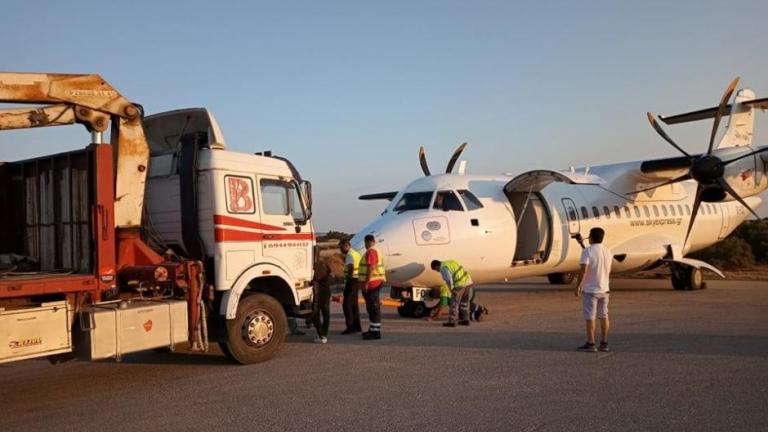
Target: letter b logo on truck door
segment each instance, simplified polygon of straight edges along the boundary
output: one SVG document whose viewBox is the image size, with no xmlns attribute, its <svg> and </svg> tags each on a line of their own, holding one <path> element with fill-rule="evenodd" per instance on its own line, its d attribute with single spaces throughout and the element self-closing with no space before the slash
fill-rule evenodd
<svg viewBox="0 0 768 432">
<path fill-rule="evenodd" d="M 253 184 L 251 179 L 247 177 L 235 176 L 225 176 L 225 180 L 227 197 L 227 209 L 229 213 L 255 213 L 254 205 Z"/>
</svg>

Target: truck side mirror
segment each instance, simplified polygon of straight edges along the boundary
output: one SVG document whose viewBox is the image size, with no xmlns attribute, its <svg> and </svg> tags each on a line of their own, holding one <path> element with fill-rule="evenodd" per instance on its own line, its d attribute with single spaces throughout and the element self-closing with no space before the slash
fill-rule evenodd
<svg viewBox="0 0 768 432">
<path fill-rule="evenodd" d="M 312 202 L 313 204 L 312 195 L 312 183 L 306 180 L 302 180 L 301 185 L 304 197 L 305 197 L 307 210 L 308 213 L 307 218 L 310 219 L 312 212 Z"/>
</svg>

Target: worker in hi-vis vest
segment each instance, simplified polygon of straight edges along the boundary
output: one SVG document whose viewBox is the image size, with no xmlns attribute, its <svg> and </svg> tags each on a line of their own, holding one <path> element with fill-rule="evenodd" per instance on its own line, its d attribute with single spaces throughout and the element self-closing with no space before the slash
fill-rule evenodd
<svg viewBox="0 0 768 432">
<path fill-rule="evenodd" d="M 444 282 L 452 293 L 450 305 L 449 320 L 442 325 L 449 327 L 454 327 L 458 324 L 467 326 L 470 325 L 469 312 L 469 300 L 471 296 L 473 282 L 468 272 L 457 262 L 453 260 L 433 260 L 431 263 L 432 270 L 439 272 Z"/>
<path fill-rule="evenodd" d="M 385 280 L 385 272 L 383 256 L 375 246 L 375 240 L 374 236 L 369 234 L 365 236 L 365 244 L 366 250 L 361 258 L 358 273 L 361 290 L 365 301 L 369 319 L 369 330 L 362 334 L 363 340 L 376 340 L 381 338 L 381 313 L 380 292 Z"/>
<path fill-rule="evenodd" d="M 344 269 L 345 283 L 342 306 L 345 319 L 346 327 L 342 334 L 345 335 L 357 333 L 362 331 L 358 302 L 359 282 L 359 269 L 361 258 L 361 254 L 352 248 L 348 239 L 342 239 L 339 243 L 340 250 L 345 256 Z"/>
</svg>

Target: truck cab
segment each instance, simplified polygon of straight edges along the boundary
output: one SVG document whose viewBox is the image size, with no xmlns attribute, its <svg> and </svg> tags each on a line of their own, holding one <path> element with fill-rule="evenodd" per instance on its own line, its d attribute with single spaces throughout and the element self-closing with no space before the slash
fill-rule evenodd
<svg viewBox="0 0 768 432">
<path fill-rule="evenodd" d="M 314 232 L 311 220 L 311 186 L 288 160 L 270 153 L 250 154 L 228 150 L 219 126 L 211 113 L 201 107 L 162 113 L 146 117 L 144 124 L 150 155 L 144 228 L 155 250 L 166 249 L 181 256 L 197 259 L 204 262 L 207 282 L 215 288 L 213 323 L 219 323 L 224 336 L 221 345 L 224 352 L 239 362 L 249 363 L 271 353 L 260 353 L 284 338 L 286 331 L 286 316 L 302 317 L 311 311 L 312 292 L 311 283 L 314 260 Z"/>
</svg>

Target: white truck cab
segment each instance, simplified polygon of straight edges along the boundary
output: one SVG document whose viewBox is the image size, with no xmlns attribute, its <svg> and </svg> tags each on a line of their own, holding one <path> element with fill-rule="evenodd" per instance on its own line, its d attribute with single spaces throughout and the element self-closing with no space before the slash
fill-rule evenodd
<svg viewBox="0 0 768 432">
<path fill-rule="evenodd" d="M 242 363 L 251 363 L 269 359 L 284 339 L 287 329 L 286 316 L 303 316 L 311 310 L 312 290 L 310 283 L 313 273 L 315 237 L 311 219 L 311 185 L 302 178 L 289 160 L 268 153 L 250 154 L 227 150 L 221 130 L 211 113 L 201 107 L 162 113 L 146 117 L 144 121 L 146 137 L 151 150 L 144 229 L 154 249 L 170 249 L 183 256 L 198 259 L 205 263 L 206 281 L 215 287 L 213 322 L 222 324 L 211 336 L 218 337 L 224 353 Z"/>
</svg>

